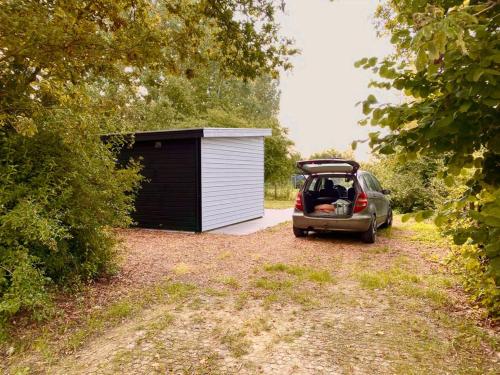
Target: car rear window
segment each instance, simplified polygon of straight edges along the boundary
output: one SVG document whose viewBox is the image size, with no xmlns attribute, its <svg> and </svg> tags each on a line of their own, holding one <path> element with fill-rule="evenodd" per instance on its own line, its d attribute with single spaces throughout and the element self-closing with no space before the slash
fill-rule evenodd
<svg viewBox="0 0 500 375">
<path fill-rule="evenodd" d="M 339 177 L 331 176 L 314 176 L 311 180 L 306 189 L 308 191 L 319 191 L 325 188 L 325 184 L 327 180 L 331 180 L 335 186 L 341 186 L 347 189 L 353 186 L 353 182 L 352 177 L 348 176 Z"/>
</svg>

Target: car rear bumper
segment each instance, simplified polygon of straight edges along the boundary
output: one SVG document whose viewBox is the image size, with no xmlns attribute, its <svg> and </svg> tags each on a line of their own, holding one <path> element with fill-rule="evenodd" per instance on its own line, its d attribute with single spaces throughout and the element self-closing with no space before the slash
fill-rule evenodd
<svg viewBox="0 0 500 375">
<path fill-rule="evenodd" d="M 331 218 L 306 216 L 302 211 L 295 210 L 293 214 L 293 226 L 300 229 L 309 230 L 325 230 L 338 231 L 361 232 L 367 231 L 369 229 L 372 218 L 370 214 L 355 214 L 348 218 Z"/>
</svg>

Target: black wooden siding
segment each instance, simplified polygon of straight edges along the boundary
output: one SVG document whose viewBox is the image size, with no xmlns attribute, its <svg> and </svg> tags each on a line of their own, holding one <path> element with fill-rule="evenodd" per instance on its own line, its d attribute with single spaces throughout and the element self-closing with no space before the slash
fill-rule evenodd
<svg viewBox="0 0 500 375">
<path fill-rule="evenodd" d="M 201 231 L 201 196 L 199 138 L 154 141 L 136 141 L 130 149 L 124 149 L 120 156 L 122 162 L 131 158 L 136 159 L 142 157 L 141 164 L 143 165 L 142 174 L 147 180 L 143 182 L 141 189 L 136 198 L 135 205 L 136 209 L 132 216 L 139 227 L 192 231 Z"/>
</svg>

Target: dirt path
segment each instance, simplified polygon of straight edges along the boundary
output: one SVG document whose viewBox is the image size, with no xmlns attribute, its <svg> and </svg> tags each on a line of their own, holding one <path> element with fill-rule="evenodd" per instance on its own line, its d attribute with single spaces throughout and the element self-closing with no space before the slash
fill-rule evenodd
<svg viewBox="0 0 500 375">
<path fill-rule="evenodd" d="M 67 315 L 85 311 L 86 317 L 77 319 L 79 323 L 59 331 L 59 339 L 49 335 L 41 344 L 7 356 L 5 372 L 35 372 L 57 374 L 112 374 L 116 373 L 139 374 L 163 373 L 212 374 L 236 373 L 240 374 L 413 374 L 494 374 L 500 371 L 497 337 L 494 331 L 477 325 L 477 312 L 469 307 L 460 289 L 439 261 L 446 252 L 436 244 L 437 238 L 431 226 L 403 226 L 400 222 L 394 230 L 381 236 L 375 245 L 365 245 L 352 236 L 313 235 L 303 239 L 294 239 L 289 223 L 244 237 L 207 234 L 176 234 L 144 230 L 129 230 L 119 233 L 124 240 L 123 265 L 119 274 L 108 283 L 96 285 L 86 293 L 92 307 L 67 307 Z"/>
</svg>

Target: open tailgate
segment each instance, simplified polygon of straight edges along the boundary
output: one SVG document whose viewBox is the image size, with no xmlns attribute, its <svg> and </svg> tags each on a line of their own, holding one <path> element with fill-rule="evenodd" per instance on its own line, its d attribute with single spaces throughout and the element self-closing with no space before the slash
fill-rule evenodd
<svg viewBox="0 0 500 375">
<path fill-rule="evenodd" d="M 297 162 L 297 167 L 304 172 L 304 174 L 331 173 L 340 173 L 355 174 L 360 166 L 357 162 L 351 160 L 339 159 L 317 159 L 315 160 L 306 160 Z"/>
</svg>

